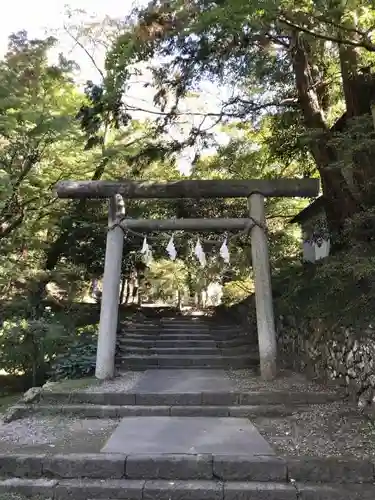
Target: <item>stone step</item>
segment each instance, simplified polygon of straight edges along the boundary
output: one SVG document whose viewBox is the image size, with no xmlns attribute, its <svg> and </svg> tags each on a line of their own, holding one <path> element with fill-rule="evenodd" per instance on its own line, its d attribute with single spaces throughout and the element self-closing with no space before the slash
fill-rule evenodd
<svg viewBox="0 0 375 500">
<path fill-rule="evenodd" d="M 272 418 L 288 416 L 294 414 L 297 410 L 307 411 L 309 407 L 301 405 L 300 406 L 292 405 L 278 405 L 274 404 L 266 405 L 218 406 L 201 405 L 197 406 L 190 405 L 186 406 L 138 405 L 104 405 L 82 404 L 62 404 L 58 405 L 50 404 L 35 404 L 31 405 L 18 405 L 14 406 L 11 421 L 17 420 L 28 417 L 32 415 L 53 416 L 57 415 L 82 418 L 95 419 L 117 419 L 126 417 L 145 416 L 172 416 L 195 417 L 217 417 L 248 418 L 267 417 Z"/>
<path fill-rule="evenodd" d="M 257 355 L 253 357 L 251 355 L 229 356 L 203 356 L 196 355 L 192 356 L 174 355 L 144 356 L 130 355 L 119 355 L 118 362 L 128 370 L 142 370 L 154 368 L 228 368 L 238 369 L 259 365 L 259 359 Z"/>
<path fill-rule="evenodd" d="M 166 341 L 171 338 L 182 339 L 180 340 L 187 339 L 199 339 L 206 340 L 212 339 L 222 341 L 240 338 L 248 338 L 243 332 L 236 334 L 223 334 L 212 332 L 207 333 L 197 332 L 166 332 L 162 331 L 156 332 L 128 331 L 122 331 L 120 335 L 138 337 L 143 336 L 147 338 L 165 338 Z"/>
<path fill-rule="evenodd" d="M 207 348 L 215 349 L 217 348 L 222 350 L 229 349 L 233 349 L 237 352 L 242 349 L 245 352 L 253 351 L 255 352 L 259 351 L 257 345 L 249 341 L 237 342 L 207 340 L 202 341 L 196 340 L 157 340 L 141 339 L 129 337 L 121 337 L 117 339 L 117 346 L 120 348 L 125 349 L 129 347 L 134 347 L 147 349 L 150 348 L 162 349 L 171 348 Z"/>
<path fill-rule="evenodd" d="M 185 480 L 198 479 L 228 481 L 287 482 L 291 479 L 297 481 L 313 483 L 321 482 L 331 484 L 337 483 L 354 484 L 371 483 L 375 482 L 374 464 L 371 460 L 342 457 L 314 457 L 310 456 L 292 457 L 285 457 L 254 455 L 188 454 L 152 454 L 148 455 L 111 453 L 28 454 L 8 454 L 0 454 L 0 477 L 37 478 L 43 477 L 65 479 L 83 478 L 100 479 L 138 479 Z"/>
<path fill-rule="evenodd" d="M 150 333 L 154 332 L 159 333 L 163 332 L 168 333 L 177 333 L 177 334 L 181 333 L 204 334 L 210 334 L 212 330 L 207 328 L 206 329 L 198 328 L 191 328 L 187 327 L 181 328 L 164 327 L 159 325 L 152 326 L 142 325 L 136 326 L 132 325 L 126 326 L 122 325 L 121 328 L 125 331 L 132 331 L 137 332 L 141 331 L 146 333 Z"/>
<path fill-rule="evenodd" d="M 176 334 L 166 334 L 162 333 L 157 335 L 153 334 L 137 333 L 132 332 L 127 334 L 126 332 L 122 332 L 118 337 L 125 337 L 135 339 L 145 339 L 157 341 L 157 340 L 176 341 L 176 342 L 184 340 L 206 341 L 211 340 L 216 340 L 213 336 L 209 334 L 180 334 L 182 335 Z"/>
<path fill-rule="evenodd" d="M 208 347 L 171 347 L 167 348 L 157 347 L 138 347 L 120 346 L 120 350 L 121 350 L 125 353 L 130 353 L 143 356 L 144 355 L 195 355 L 193 354 L 202 355 L 206 355 L 215 356 L 220 354 L 220 350 L 215 346 L 207 348 Z"/>
<path fill-rule="evenodd" d="M 186 348 L 193 348 L 197 347 L 204 348 L 235 349 L 240 348 L 247 352 L 252 351 L 257 352 L 258 349 L 256 345 L 247 340 L 242 342 L 220 341 L 209 340 L 201 341 L 192 340 L 174 341 L 139 339 L 121 337 L 116 341 L 119 348 L 137 347 L 148 348 L 173 348 L 177 347 Z"/>
<path fill-rule="evenodd" d="M 241 330 L 242 327 L 237 325 L 228 325 L 214 324 L 210 325 L 206 324 L 197 324 L 189 322 L 179 323 L 150 322 L 120 322 L 126 328 L 153 328 L 177 330 L 179 329 L 202 330 L 209 331 L 213 329 L 226 330 Z"/>
<path fill-rule="evenodd" d="M 147 340 L 152 340 L 156 342 L 172 340 L 176 342 L 181 342 L 189 340 L 192 340 L 196 342 L 213 341 L 214 343 L 216 339 L 211 335 L 176 335 L 163 335 L 165 334 L 157 335 L 145 333 L 136 333 L 132 332 L 128 333 L 122 331 L 118 336 L 119 339 Z"/>
<path fill-rule="evenodd" d="M 151 332 L 156 331 L 168 333 L 175 333 L 180 334 L 185 333 L 200 334 L 210 334 L 215 333 L 223 335 L 238 335 L 247 331 L 243 329 L 231 328 L 211 328 L 207 329 L 203 328 L 188 328 L 190 327 L 183 328 L 165 327 L 161 326 L 149 327 L 143 325 L 135 328 L 130 326 L 121 326 L 121 329 L 128 331 L 140 331 Z"/>
<path fill-rule="evenodd" d="M 176 327 L 180 326 L 184 327 L 185 326 L 189 326 L 199 328 L 217 328 L 215 327 L 222 328 L 241 328 L 242 326 L 241 324 L 231 323 L 232 322 L 204 321 L 199 321 L 188 319 L 184 320 L 184 319 L 172 321 L 166 321 L 162 319 L 158 323 L 163 326 Z M 139 324 L 142 322 L 135 322 Z"/>
<path fill-rule="evenodd" d="M 238 370 L 250 368 L 259 368 L 259 365 L 250 365 L 246 363 L 239 362 L 234 364 L 213 363 L 204 365 L 197 364 L 188 366 L 177 363 L 173 363 L 169 365 L 163 365 L 161 366 L 153 364 L 132 363 L 128 363 L 120 357 L 116 360 L 116 369 L 121 372 L 121 371 L 128 370 L 136 372 L 143 372 L 149 370 L 158 370 L 162 368 L 166 370 L 171 370 L 184 369 L 188 370 L 199 369 L 203 370 L 222 369 L 227 369 Z"/>
<path fill-rule="evenodd" d="M 84 478 L 99 479 L 136 479 L 187 480 L 196 479 L 230 481 L 266 481 L 287 482 L 288 472 L 286 460 L 273 456 L 242 456 L 207 454 L 171 454 L 129 455 L 117 453 L 100 453 L 92 454 L 70 453 L 53 455 L 39 454 L 6 454 L 0 455 L 0 478 L 11 477 L 74 479 Z"/>
<path fill-rule="evenodd" d="M 123 347 L 130 346 L 137 346 L 146 348 L 149 347 L 159 347 L 163 348 L 176 347 L 176 345 L 183 347 L 204 347 L 208 348 L 211 347 L 213 348 L 217 346 L 217 343 L 213 340 L 181 340 L 177 342 L 173 340 L 150 340 L 146 338 L 120 337 L 118 339 L 118 345 Z"/>
<path fill-rule="evenodd" d="M 373 500 L 375 493 L 375 485 L 341 485 L 333 484 L 329 485 L 315 484 L 290 484 L 274 482 L 247 482 L 231 481 L 225 482 L 205 480 L 196 480 L 186 481 L 154 480 L 108 479 L 104 481 L 96 479 L 35 479 L 11 478 L 0 481 L 0 494 L 16 494 L 34 498 L 39 495 L 59 500 L 93 500 L 97 499 L 118 500 L 241 500 Z"/>
<path fill-rule="evenodd" d="M 142 356 L 153 355 L 159 356 L 162 355 L 207 355 L 211 356 L 220 354 L 226 356 L 236 356 L 248 354 L 252 352 L 256 354 L 254 350 L 250 350 L 248 346 L 239 346 L 231 348 L 219 348 L 215 346 L 210 348 L 202 347 L 171 347 L 167 348 L 153 347 L 144 347 L 126 346 L 120 344 L 118 347 L 119 351 L 124 354 L 133 354 Z"/>
<path fill-rule="evenodd" d="M 375 485 L 348 485 L 326 484 L 294 483 L 296 489 L 298 493 L 297 500 L 371 500 L 375 498 Z"/>
<path fill-rule="evenodd" d="M 122 331 L 117 334 L 117 339 L 125 339 L 163 341 L 168 341 L 172 340 L 176 342 L 193 341 L 199 342 L 208 341 L 212 341 L 216 343 L 231 343 L 236 344 L 252 342 L 254 343 L 254 338 L 243 334 L 236 336 L 224 336 L 212 334 L 193 334 L 189 333 L 185 334 L 179 334 L 171 333 L 166 334 L 162 332 L 160 333 L 151 333 L 128 331 L 130 332 Z"/>
<path fill-rule="evenodd" d="M 185 319 L 168 321 L 170 320 L 165 321 L 163 317 L 159 323 L 163 326 L 191 326 L 213 328 L 244 328 L 240 323 L 220 321 L 214 320 L 216 321 L 200 321 Z"/>
<path fill-rule="evenodd" d="M 170 330 L 172 331 L 167 331 L 160 329 L 156 330 L 134 329 L 121 329 L 120 332 L 125 335 L 132 335 L 139 336 L 139 335 L 160 337 L 161 336 L 169 336 L 173 335 L 178 337 L 191 336 L 199 338 L 210 337 L 210 338 L 227 339 L 235 338 L 244 336 L 247 334 L 243 332 L 226 332 L 204 331 L 194 331 L 190 330 L 182 331 Z"/>
<path fill-rule="evenodd" d="M 300 405 L 327 404 L 338 400 L 338 395 L 318 392 L 264 391 L 250 392 L 207 391 L 197 392 L 145 392 L 83 392 L 77 391 L 71 392 L 43 391 L 38 401 L 44 404 L 84 404 L 124 406 L 122 405 L 179 406 L 232 406 L 237 405 L 241 406 L 256 405 Z"/>
</svg>

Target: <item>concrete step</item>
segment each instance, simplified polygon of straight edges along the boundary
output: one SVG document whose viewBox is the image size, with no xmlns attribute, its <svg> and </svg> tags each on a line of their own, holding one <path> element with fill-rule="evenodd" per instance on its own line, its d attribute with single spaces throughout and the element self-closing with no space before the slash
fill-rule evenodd
<svg viewBox="0 0 375 500">
<path fill-rule="evenodd" d="M 202 405 L 197 406 L 189 405 L 185 406 L 179 405 L 166 406 L 158 405 L 104 405 L 82 404 L 34 404 L 32 405 L 18 405 L 14 406 L 14 412 L 12 416 L 12 421 L 28 417 L 33 415 L 50 416 L 65 416 L 92 419 L 117 419 L 126 417 L 165 416 L 204 417 L 216 417 L 249 418 L 266 417 L 273 418 L 289 416 L 300 410 L 308 411 L 308 406 L 284 405 L 268 405 L 216 406 Z"/>
<path fill-rule="evenodd" d="M 82 392 L 78 391 L 70 392 L 44 391 L 37 400 L 43 404 L 83 404 L 120 406 L 127 405 L 164 406 L 217 406 L 280 405 L 287 404 L 292 406 L 297 405 L 328 404 L 339 398 L 334 394 L 315 392 L 266 391 L 248 392 L 226 391 L 178 392 L 174 393 L 170 392 Z"/>
<path fill-rule="evenodd" d="M 120 355 L 117 360 L 119 364 L 123 366 L 128 370 L 141 370 L 153 368 L 235 368 L 239 369 L 259 365 L 259 360 L 258 356 L 245 355 L 239 356 L 203 356 L 196 355 L 192 356 L 174 355 L 145 356 L 129 355 Z"/>
<path fill-rule="evenodd" d="M 118 500 L 210 500 L 302 500 L 373 500 L 375 493 L 375 485 L 302 484 L 291 484 L 276 482 L 247 482 L 231 481 L 225 482 L 205 480 L 156 480 L 108 479 L 104 481 L 99 479 L 37 479 L 11 478 L 0 481 L 0 494 L 16 494 L 34 498 L 38 496 L 53 498 L 57 500 L 93 500 L 97 499 Z"/>
</svg>

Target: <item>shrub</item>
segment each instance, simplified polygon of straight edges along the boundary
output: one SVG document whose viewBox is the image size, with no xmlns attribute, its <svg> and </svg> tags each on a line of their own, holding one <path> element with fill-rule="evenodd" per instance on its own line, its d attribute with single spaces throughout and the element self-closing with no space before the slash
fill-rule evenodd
<svg viewBox="0 0 375 500">
<path fill-rule="evenodd" d="M 52 366 L 50 374 L 52 380 L 71 379 L 86 377 L 93 375 L 95 371 L 97 342 L 97 326 L 92 325 L 78 329 L 77 328 L 75 340 L 67 347 L 64 353 L 56 357 Z"/>
<path fill-rule="evenodd" d="M 14 317 L 3 322 L 0 331 L 0 365 L 3 370 L 10 374 L 24 375 L 25 378 L 30 380 L 30 384 L 34 385 L 38 385 L 44 382 L 51 363 L 53 359 L 63 348 L 66 343 L 63 327 L 54 321 L 53 315 L 47 315 L 39 319 L 27 319 L 18 317 Z"/>
</svg>

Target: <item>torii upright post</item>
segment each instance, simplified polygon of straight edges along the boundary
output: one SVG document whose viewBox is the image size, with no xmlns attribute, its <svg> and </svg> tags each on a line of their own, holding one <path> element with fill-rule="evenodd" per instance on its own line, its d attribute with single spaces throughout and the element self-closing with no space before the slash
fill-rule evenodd
<svg viewBox="0 0 375 500">
<path fill-rule="evenodd" d="M 117 194 L 109 199 L 108 231 L 107 235 L 105 259 L 102 296 L 98 342 L 97 348 L 96 371 L 95 375 L 99 379 L 109 379 L 114 377 L 115 373 L 115 361 L 116 341 L 118 321 L 119 298 L 121 275 L 121 268 L 123 248 L 124 235 L 120 225 L 116 226 L 125 214 L 125 209 L 123 197 Z"/>
<path fill-rule="evenodd" d="M 260 365 L 261 377 L 265 380 L 272 380 L 277 375 L 277 348 L 272 296 L 272 291 L 269 260 L 267 237 L 265 232 L 266 224 L 264 205 L 264 198 L 263 194 L 253 193 L 248 200 L 250 215 L 254 221 L 259 223 L 259 225 L 254 225 L 251 231 L 251 240 L 252 264 L 254 275 L 255 296 Z"/>
</svg>

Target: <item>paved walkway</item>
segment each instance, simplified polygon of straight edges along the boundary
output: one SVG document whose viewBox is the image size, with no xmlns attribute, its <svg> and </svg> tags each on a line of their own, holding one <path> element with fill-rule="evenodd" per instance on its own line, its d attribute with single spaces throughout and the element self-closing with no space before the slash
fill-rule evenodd
<svg viewBox="0 0 375 500">
<path fill-rule="evenodd" d="M 122 453 L 127 455 L 138 454 L 191 454 L 246 455 L 250 456 L 259 455 L 275 455 L 273 450 L 248 419 L 241 418 L 154 416 L 125 417 L 102 450 L 107 453 Z M 220 394 L 224 392 L 233 392 L 235 388 L 226 375 L 225 370 L 152 370 L 145 372 L 133 389 L 136 394 L 193 394 L 207 392 Z"/>
</svg>

